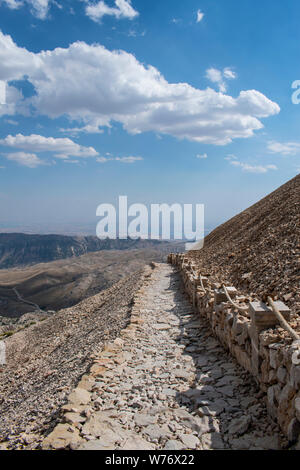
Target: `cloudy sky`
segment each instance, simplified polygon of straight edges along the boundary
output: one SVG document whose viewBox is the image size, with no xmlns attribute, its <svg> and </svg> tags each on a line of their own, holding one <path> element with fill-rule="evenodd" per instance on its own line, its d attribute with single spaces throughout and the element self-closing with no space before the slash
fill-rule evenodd
<svg viewBox="0 0 300 470">
<path fill-rule="evenodd" d="M 298 0 L 263 0 L 254 4 L 252 0 L 191 0 L 184 2 L 177 0 L 15 0 L 0 0 L 0 228 L 39 228 L 50 231 L 59 226 L 96 226 L 96 207 L 101 203 L 115 203 L 120 195 L 127 195 L 130 203 L 204 203 L 206 208 L 206 226 L 210 229 L 250 205 L 297 174 L 300 169 L 299 105 L 292 104 L 292 83 L 300 79 L 299 60 L 300 37 L 299 22 L 300 6 Z"/>
</svg>

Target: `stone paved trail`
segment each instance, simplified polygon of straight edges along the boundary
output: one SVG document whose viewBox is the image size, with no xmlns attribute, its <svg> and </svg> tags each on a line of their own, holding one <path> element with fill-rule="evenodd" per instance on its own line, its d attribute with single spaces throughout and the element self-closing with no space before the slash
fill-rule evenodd
<svg viewBox="0 0 300 470">
<path fill-rule="evenodd" d="M 102 354 L 103 374 L 99 373 L 90 396 L 89 411 L 79 425 L 81 440 L 80 449 L 169 449 L 280 449 L 281 436 L 277 427 L 267 415 L 259 391 L 250 376 L 237 365 L 211 335 L 208 325 L 193 312 L 190 304 L 183 294 L 178 276 L 171 266 L 160 264 L 154 270 L 136 304 L 141 318 L 134 322 L 134 328 L 118 342 L 120 348 L 117 353 L 112 350 Z M 74 420 L 71 412 L 69 424 L 74 424 Z"/>
</svg>

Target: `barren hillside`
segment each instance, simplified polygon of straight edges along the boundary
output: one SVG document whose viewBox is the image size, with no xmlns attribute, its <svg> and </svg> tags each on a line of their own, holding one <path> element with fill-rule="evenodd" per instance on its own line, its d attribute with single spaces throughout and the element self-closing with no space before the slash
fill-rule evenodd
<svg viewBox="0 0 300 470">
<path fill-rule="evenodd" d="M 262 299 L 268 294 L 278 296 L 296 311 L 300 310 L 300 174 L 293 179 L 254 205 L 216 229 L 205 238 L 205 244 L 203 250 L 189 253 L 189 258 L 195 260 L 203 272 L 213 275 L 218 281 L 228 281 L 245 292 L 258 294 Z"/>
<path fill-rule="evenodd" d="M 25 299 L 39 305 L 44 310 L 56 310 L 74 305 L 82 300 L 110 287 L 121 279 L 135 272 L 146 264 L 152 261 L 161 261 L 165 255 L 159 249 L 153 249 L 101 251 L 80 256 L 26 267 L 4 270 L 0 270 L 0 316 L 7 316 L 16 318 L 25 313 L 34 311 L 33 307 L 19 300 L 14 289 Z"/>
<path fill-rule="evenodd" d="M 109 289 L 95 296 L 89 298 L 72 308 L 62 310 L 46 320 L 12 336 L 6 340 L 7 366 L 0 371 L 0 442 L 8 440 L 16 446 L 20 440 L 20 433 L 34 433 L 38 436 L 56 424 L 59 407 L 64 403 L 68 394 L 87 370 L 93 361 L 92 354 L 102 349 L 104 341 L 117 337 L 122 329 L 126 327 L 130 317 L 132 301 L 135 292 L 141 284 L 143 275 L 140 271 L 119 282 Z"/>
</svg>

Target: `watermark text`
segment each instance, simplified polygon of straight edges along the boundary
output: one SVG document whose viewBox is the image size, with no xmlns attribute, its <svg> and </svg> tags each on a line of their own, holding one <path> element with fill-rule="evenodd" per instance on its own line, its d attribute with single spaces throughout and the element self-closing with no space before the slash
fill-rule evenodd
<svg viewBox="0 0 300 470">
<path fill-rule="evenodd" d="M 136 203 L 128 206 L 128 200 L 127 196 L 119 196 L 118 209 L 112 204 L 100 204 L 97 209 L 96 215 L 102 219 L 97 223 L 96 233 L 98 238 L 103 239 L 124 239 L 131 238 L 135 239 L 168 240 L 185 240 L 194 243 L 186 243 L 186 250 L 198 249 L 202 248 L 204 237 L 204 204 L 181 204 L 175 203 L 171 205 L 165 203 L 161 204 L 150 204 L 150 214 L 147 205 Z"/>
<path fill-rule="evenodd" d="M 6 104 L 6 83 L 4 81 L 0 80 L 0 106 Z"/>
</svg>

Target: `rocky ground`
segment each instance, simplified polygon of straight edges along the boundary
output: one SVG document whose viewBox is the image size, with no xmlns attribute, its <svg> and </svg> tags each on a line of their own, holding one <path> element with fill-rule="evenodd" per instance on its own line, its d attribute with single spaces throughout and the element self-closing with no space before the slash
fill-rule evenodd
<svg viewBox="0 0 300 470">
<path fill-rule="evenodd" d="M 300 174 L 293 179 L 259 202 L 219 227 L 207 236 L 203 250 L 192 252 L 188 255 L 195 263 L 202 273 L 212 276 L 214 280 L 221 282 L 229 282 L 245 294 L 252 294 L 261 300 L 265 301 L 268 295 L 281 300 L 289 306 L 294 314 L 300 314 Z"/>
<path fill-rule="evenodd" d="M 37 311 L 27 313 L 23 315 L 19 318 L 12 318 L 0 316 L 0 341 L 13 335 L 14 334 L 40 322 L 44 321 L 49 318 L 57 312 L 53 311 L 47 311 L 43 312 Z"/>
<path fill-rule="evenodd" d="M 278 449 L 286 444 L 278 428 L 267 415 L 262 396 L 253 380 L 224 350 L 212 336 L 207 323 L 192 311 L 192 307 L 182 292 L 178 274 L 169 265 L 157 265 L 150 278 L 139 292 L 133 308 L 132 324 L 98 356 L 89 374 L 71 395 L 61 422 L 42 444 L 44 449 L 68 448 L 86 450 L 121 449 L 125 450 L 138 449 Z"/>
<path fill-rule="evenodd" d="M 59 409 L 66 401 L 67 396 L 93 362 L 93 354 L 99 352 L 106 341 L 116 338 L 120 332 L 129 323 L 132 298 L 142 282 L 142 272 L 137 272 L 104 292 L 83 301 L 74 307 L 62 310 L 42 322 L 34 324 L 6 339 L 6 353 L 8 364 L 0 370 L 0 442 L 8 442 L 1 447 L 18 449 L 32 441 L 36 446 L 46 432 L 52 429 L 58 421 Z"/>
</svg>

